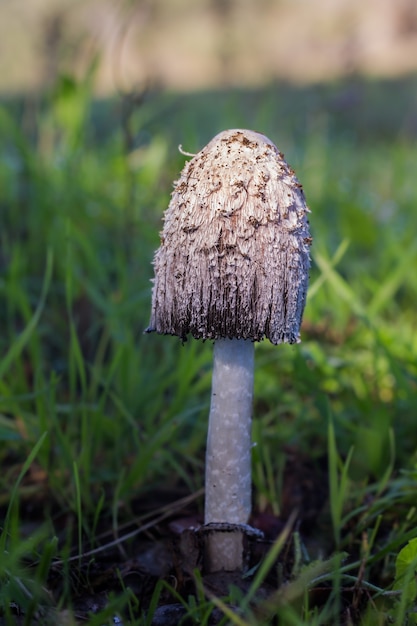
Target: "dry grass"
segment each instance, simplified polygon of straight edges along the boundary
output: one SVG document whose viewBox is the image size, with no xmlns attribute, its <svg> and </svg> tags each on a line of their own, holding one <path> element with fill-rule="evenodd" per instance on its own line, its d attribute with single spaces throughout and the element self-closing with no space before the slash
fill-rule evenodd
<svg viewBox="0 0 417 626">
<path fill-rule="evenodd" d="M 169 0 L 118 0 L 30 0 L 9 0 L 2 3 L 0 73 L 0 88 L 2 92 L 26 90 L 53 83 L 57 73 L 66 68 L 81 70 L 94 53 L 102 58 L 96 87 L 102 93 L 149 82 L 173 89 L 189 89 L 237 85 L 258 85 L 281 77 L 306 83 L 355 73 L 388 76 L 417 70 L 417 9 L 414 0 L 367 0 L 243 0 Z"/>
</svg>

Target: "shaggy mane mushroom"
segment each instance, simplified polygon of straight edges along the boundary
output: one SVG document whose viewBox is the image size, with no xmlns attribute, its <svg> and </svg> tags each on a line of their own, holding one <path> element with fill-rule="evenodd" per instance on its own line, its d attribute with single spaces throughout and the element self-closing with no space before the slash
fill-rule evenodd
<svg viewBox="0 0 417 626">
<path fill-rule="evenodd" d="M 266 136 L 253 131 L 236 129 L 222 132 L 187 163 L 175 185 L 170 204 L 165 214 L 160 246 L 154 257 L 155 278 L 153 287 L 151 320 L 147 332 L 176 335 L 185 341 L 189 335 L 197 339 L 214 340 L 214 359 L 206 459 L 205 524 L 208 532 L 205 566 L 207 571 L 243 569 L 242 535 L 251 531 L 247 524 L 251 510 L 251 427 L 254 362 L 254 342 L 267 338 L 274 344 L 299 342 L 301 321 L 306 299 L 310 261 L 309 252 L 311 241 L 307 218 L 308 210 L 301 185 L 277 148 Z"/>
</svg>

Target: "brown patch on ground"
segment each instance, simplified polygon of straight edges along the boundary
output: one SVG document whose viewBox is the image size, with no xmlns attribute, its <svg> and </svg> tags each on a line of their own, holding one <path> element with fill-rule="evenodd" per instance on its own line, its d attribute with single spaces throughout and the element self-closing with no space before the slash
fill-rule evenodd
<svg viewBox="0 0 417 626">
<path fill-rule="evenodd" d="M 78 553 L 77 522 L 73 513 L 69 512 L 60 519 L 54 515 L 58 543 L 73 544 L 73 550 L 68 562 L 54 559 L 49 570 L 44 599 L 37 605 L 31 624 L 64 623 L 67 611 L 69 623 L 73 623 L 71 615 L 80 623 L 107 607 L 111 595 L 120 596 L 128 587 L 134 598 L 137 614 L 148 611 L 158 581 L 164 580 L 167 584 L 159 596 L 152 626 L 168 626 L 178 623 L 185 614 L 185 608 L 177 602 L 178 594 L 185 599 L 198 594 L 195 569 L 201 570 L 204 592 L 207 598 L 227 596 L 232 585 L 246 592 L 252 583 L 253 575 L 244 576 L 239 572 L 204 572 L 204 537 L 200 530 L 202 519 L 199 509 L 202 491 L 181 497 L 181 489 L 176 493 L 159 490 L 130 503 L 133 511 L 140 511 L 140 516 L 131 518 L 118 528 L 117 537 L 106 521 L 102 520 L 92 548 L 85 539 L 82 555 Z M 250 571 L 263 560 L 280 533 L 285 532 L 287 539 L 278 557 L 281 580 L 277 578 L 277 568 L 273 568 L 256 593 L 255 604 L 275 593 L 284 580 L 290 580 L 294 572 L 294 546 L 292 532 L 298 530 L 303 542 L 308 539 L 311 532 L 316 528 L 326 496 L 322 484 L 323 474 L 311 461 L 293 450 L 289 453 L 283 487 L 283 514 L 279 516 L 256 510 L 250 522 L 262 532 L 246 536 L 247 567 Z M 31 520 L 22 527 L 29 536 L 44 521 L 44 509 L 53 507 L 44 474 L 36 468 L 22 487 L 38 487 L 36 506 L 28 507 L 33 498 L 23 498 L 21 502 L 21 516 Z M 16 602 L 10 609 L 16 624 L 25 623 L 27 616 L 25 609 Z M 223 618 L 222 611 L 215 609 L 209 623 L 215 625 Z M 38 563 L 27 563 L 28 571 Z"/>
</svg>

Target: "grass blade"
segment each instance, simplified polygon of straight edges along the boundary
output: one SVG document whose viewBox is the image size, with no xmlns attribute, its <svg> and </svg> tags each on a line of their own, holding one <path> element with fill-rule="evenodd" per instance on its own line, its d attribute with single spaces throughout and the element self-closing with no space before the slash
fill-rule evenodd
<svg viewBox="0 0 417 626">
<path fill-rule="evenodd" d="M 46 266 L 41 293 L 39 302 L 31 319 L 21 334 L 17 337 L 0 363 L 0 379 L 3 378 L 13 362 L 19 357 L 37 326 L 42 314 L 49 288 L 52 275 L 53 263 L 53 255 L 50 249 L 47 255 Z"/>
</svg>

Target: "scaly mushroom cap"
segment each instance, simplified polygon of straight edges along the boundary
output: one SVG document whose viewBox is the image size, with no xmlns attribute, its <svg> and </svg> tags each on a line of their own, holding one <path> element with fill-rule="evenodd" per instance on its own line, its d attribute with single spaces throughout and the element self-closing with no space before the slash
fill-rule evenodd
<svg viewBox="0 0 417 626">
<path fill-rule="evenodd" d="M 219 134 L 185 166 L 175 186 L 170 204 L 165 214 L 160 247 L 155 254 L 154 263 L 155 274 L 150 325 L 146 332 L 177 335 L 184 341 L 188 334 L 201 339 L 238 338 L 258 341 L 266 337 L 274 344 L 299 342 L 300 326 L 305 303 L 308 281 L 310 236 L 307 218 L 308 210 L 300 183 L 274 144 L 264 135 L 248 130 L 228 130 Z"/>
</svg>

